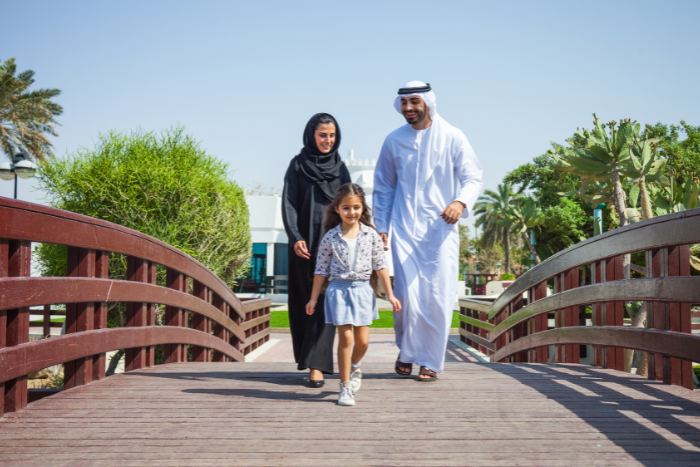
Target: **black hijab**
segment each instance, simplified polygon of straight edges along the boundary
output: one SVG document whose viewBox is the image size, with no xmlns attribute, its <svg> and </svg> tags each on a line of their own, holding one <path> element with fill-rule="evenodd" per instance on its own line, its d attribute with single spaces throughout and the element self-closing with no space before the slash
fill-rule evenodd
<svg viewBox="0 0 700 467">
<path fill-rule="evenodd" d="M 341 167 L 343 163 L 338 153 L 338 148 L 341 141 L 341 132 L 338 123 L 332 115 L 325 113 L 316 113 L 307 123 L 303 137 L 304 146 L 299 155 L 298 169 L 303 175 L 307 179 L 316 183 L 329 201 L 333 199 L 335 192 L 340 185 L 339 177 Z M 336 130 L 336 139 L 334 144 L 329 153 L 325 154 L 320 151 L 316 143 L 314 134 L 316 129 L 323 120 L 327 120 L 323 123 L 334 123 Z"/>
</svg>

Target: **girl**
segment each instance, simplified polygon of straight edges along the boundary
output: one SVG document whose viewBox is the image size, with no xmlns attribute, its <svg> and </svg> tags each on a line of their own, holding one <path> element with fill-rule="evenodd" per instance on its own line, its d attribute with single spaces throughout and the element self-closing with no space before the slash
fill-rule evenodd
<svg viewBox="0 0 700 467">
<path fill-rule="evenodd" d="M 328 278 L 329 282 L 325 295 L 325 322 L 337 326 L 339 339 L 337 352 L 340 377 L 339 405 L 354 405 L 354 393 L 360 389 L 361 380 L 360 362 L 367 350 L 369 342 L 369 325 L 379 317 L 375 297 L 379 279 L 395 312 L 401 311 L 401 304 L 394 296 L 384 258 L 384 243 L 372 224 L 370 211 L 365 200 L 365 195 L 361 187 L 353 183 L 348 183 L 339 187 L 331 204 L 326 208 L 324 222 L 326 233 L 319 246 L 311 298 L 306 307 L 306 313 L 313 316 L 319 295 Z"/>
</svg>

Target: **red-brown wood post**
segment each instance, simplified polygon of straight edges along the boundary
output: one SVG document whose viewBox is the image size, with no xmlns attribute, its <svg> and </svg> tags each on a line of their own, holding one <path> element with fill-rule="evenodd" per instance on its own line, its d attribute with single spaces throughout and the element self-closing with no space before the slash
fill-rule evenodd
<svg viewBox="0 0 700 467">
<path fill-rule="evenodd" d="M 0 254 L 0 263 L 6 262 L 4 266 L 0 265 L 0 277 L 28 277 L 31 273 L 31 243 L 27 241 L 18 241 L 11 240 L 3 244 L 3 248 Z M 29 309 L 25 307 L 16 309 L 7 310 L 3 317 L 5 322 L 0 324 L 0 328 L 4 328 L 4 342 L 0 342 L 1 347 L 9 347 L 29 342 Z M 25 408 L 27 404 L 27 375 L 4 382 L 4 413 L 14 412 Z"/>
<path fill-rule="evenodd" d="M 481 328 L 477 328 L 478 330 L 477 335 L 485 339 L 487 338 L 487 332 L 485 329 Z M 479 312 L 479 320 L 484 322 L 488 321 L 488 313 L 484 312 Z M 489 355 L 490 352 L 489 349 L 482 345 L 479 345 L 480 351 L 485 355 Z"/>
<path fill-rule="evenodd" d="M 233 347 L 242 352 L 242 350 L 244 342 L 241 342 L 232 332 L 229 337 L 229 342 Z M 243 321 L 241 317 L 236 313 L 234 318 L 232 318 L 236 324 L 240 326 Z"/>
<path fill-rule="evenodd" d="M 668 248 L 668 259 L 669 265 L 668 270 L 669 276 L 675 277 L 682 276 L 690 276 L 690 254 L 688 245 L 685 245 Z M 669 304 L 669 330 L 682 333 L 691 333 L 691 304 L 687 303 L 682 303 L 674 302 Z M 670 384 L 681 386 L 691 390 L 693 389 L 692 362 L 687 360 L 683 360 L 676 358 L 670 358 Z"/>
<path fill-rule="evenodd" d="M 579 326 L 580 319 L 579 316 L 579 306 L 567 307 L 564 311 L 563 316 L 564 320 L 563 327 Z M 576 364 L 580 363 L 580 346 L 576 345 L 568 344 L 564 346 L 564 359 L 559 361 L 567 363 L 572 363 Z M 579 286 L 579 270 L 578 267 L 567 271 L 564 275 L 564 290 L 570 290 Z"/>
<path fill-rule="evenodd" d="M 224 314 L 227 315 L 227 305 L 225 301 L 217 294 L 212 294 L 212 304 L 217 308 Z M 222 340 L 227 341 L 227 333 L 225 329 L 221 324 L 215 323 L 213 327 L 213 331 L 215 336 Z M 213 362 L 225 362 L 225 356 L 222 352 L 215 351 L 213 354 Z"/>
<path fill-rule="evenodd" d="M 138 327 L 145 326 L 147 322 L 147 304 L 140 302 L 127 302 L 126 307 L 126 327 Z M 139 258 L 129 256 L 127 259 L 127 276 L 128 280 L 138 282 L 148 282 L 148 262 Z M 143 368 L 146 366 L 147 347 L 137 347 L 135 348 L 125 349 L 125 371 L 131 371 Z"/>
<path fill-rule="evenodd" d="M 605 303 L 597 303 L 592 306 L 592 326 L 603 326 L 605 322 L 606 307 Z M 592 346 L 592 362 L 594 366 L 605 368 L 606 366 L 606 360 L 607 350 L 605 346 Z M 605 281 L 605 269 L 603 266 L 604 261 L 597 261 L 592 264 L 592 275 L 591 280 L 593 284 L 601 283 Z"/>
<path fill-rule="evenodd" d="M 88 331 L 93 329 L 94 323 L 94 303 L 68 303 L 66 307 L 65 330 L 66 334 Z M 95 251 L 72 247 L 67 248 L 67 277 L 95 278 Z M 66 389 L 90 383 L 93 375 L 93 356 L 64 363 L 64 389 Z"/>
<path fill-rule="evenodd" d="M 146 326 L 155 326 L 156 324 L 155 303 L 148 303 L 147 307 Z M 150 262 L 148 269 L 148 276 L 147 280 L 149 284 L 156 285 L 157 281 L 157 263 Z M 146 367 L 150 367 L 155 365 L 155 346 L 148 346 L 146 352 Z"/>
<path fill-rule="evenodd" d="M 544 313 L 534 318 L 535 322 L 535 333 L 546 331 L 548 328 L 548 315 Z M 548 359 L 548 346 L 542 346 L 535 349 L 535 362 L 540 363 L 547 363 Z M 547 281 L 545 280 L 538 284 L 535 289 L 535 300 L 540 300 L 546 297 L 547 289 Z"/>
<path fill-rule="evenodd" d="M 108 279 L 109 275 L 108 269 L 109 265 L 109 252 L 97 251 L 95 254 L 95 278 Z M 108 308 L 106 302 L 94 303 L 94 320 L 93 329 L 107 329 Z M 102 353 L 92 357 L 92 380 L 97 381 L 105 378 L 106 366 L 106 354 Z"/>
<path fill-rule="evenodd" d="M 669 273 L 668 248 L 659 248 L 647 251 L 647 277 L 667 277 Z M 652 302 L 648 304 L 649 310 L 647 314 L 647 327 L 652 329 L 669 330 L 669 303 L 665 302 Z M 670 383 L 670 359 L 660 354 L 648 353 L 648 379 L 663 381 Z"/>
<path fill-rule="evenodd" d="M 620 327 L 624 326 L 624 302 L 620 301 L 614 301 L 610 302 L 606 302 L 606 318 L 605 325 Z M 624 349 L 620 347 L 607 346 L 606 368 L 624 371 Z M 612 281 L 623 280 L 622 256 L 617 256 L 606 261 L 606 282 Z"/>
<path fill-rule="evenodd" d="M 512 342 L 524 336 L 525 324 L 517 324 L 509 333 L 508 342 Z M 511 362 L 515 363 L 519 363 L 527 361 L 527 352 L 519 352 L 511 357 Z M 522 295 L 519 295 L 517 299 L 513 303 L 512 312 L 511 314 L 515 313 L 521 309 L 522 309 L 524 305 Z"/>
<path fill-rule="evenodd" d="M 192 346 L 192 360 L 198 362 L 209 362 L 209 350 L 199 346 Z M 203 316 L 197 313 L 194 313 L 192 321 L 192 328 L 207 333 L 209 332 L 208 325 L 208 320 Z M 208 290 L 203 284 L 197 281 L 194 281 L 193 286 L 193 294 L 197 297 L 208 302 Z"/>
<path fill-rule="evenodd" d="M 8 277 L 9 272 L 8 268 L 9 254 L 9 241 L 6 239 L 0 239 L 0 278 Z M 0 349 L 6 347 L 7 329 L 7 310 L 0 310 Z M 4 405 L 5 383 L 0 381 L 0 395 L 3 399 L 2 404 L 0 404 L 0 416 L 4 416 Z"/>
<path fill-rule="evenodd" d="M 166 271 L 166 287 L 182 292 L 185 291 L 185 285 L 186 281 L 184 275 L 174 269 L 168 268 Z M 182 362 L 182 344 L 164 344 L 164 363 L 177 363 Z M 183 327 L 183 312 L 180 308 L 169 306 L 165 306 L 165 325 Z"/>
<path fill-rule="evenodd" d="M 43 314 L 43 319 L 42 323 L 43 327 L 42 332 L 44 338 L 51 336 L 51 304 L 46 304 L 48 305 L 44 305 Z"/>
</svg>

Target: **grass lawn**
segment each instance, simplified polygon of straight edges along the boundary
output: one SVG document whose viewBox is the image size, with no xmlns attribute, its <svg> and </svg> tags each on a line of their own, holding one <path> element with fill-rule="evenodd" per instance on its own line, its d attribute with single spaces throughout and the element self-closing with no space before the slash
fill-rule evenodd
<svg viewBox="0 0 700 467">
<path fill-rule="evenodd" d="M 393 328 L 394 323 L 393 316 L 393 312 L 389 310 L 379 310 L 379 319 L 374 321 L 370 328 Z M 289 326 L 288 312 L 285 310 L 276 310 L 271 312 L 271 327 L 280 328 L 288 328 Z M 454 312 L 451 327 L 454 328 L 458 328 L 459 326 L 458 312 Z"/>
</svg>

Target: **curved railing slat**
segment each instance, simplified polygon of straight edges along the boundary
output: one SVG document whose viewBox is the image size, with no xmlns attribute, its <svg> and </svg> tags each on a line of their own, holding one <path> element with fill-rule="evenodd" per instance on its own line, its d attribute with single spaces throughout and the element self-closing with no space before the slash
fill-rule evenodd
<svg viewBox="0 0 700 467">
<path fill-rule="evenodd" d="M 666 331 L 627 327 L 603 327 L 577 327 L 553 329 L 521 338 L 498 350 L 491 357 L 491 361 L 499 361 L 517 353 L 543 346 L 572 344 L 606 346 L 613 342 L 619 347 L 649 352 L 686 360 L 696 361 L 700 359 L 700 336 L 696 335 Z"/>
<path fill-rule="evenodd" d="M 0 223 L 0 238 L 58 244 L 80 248 L 109 251 L 138 257 L 176 270 L 201 283 L 223 298 L 242 319 L 246 316 L 241 302 L 224 282 L 198 261 L 175 248 L 161 241 L 140 232 L 97 219 L 53 208 L 0 197 L 0 218 L 5 221 Z"/>
<path fill-rule="evenodd" d="M 86 278 L 35 278 L 21 277 L 0 280 L 0 310 L 37 306 L 55 303 L 112 302 L 133 302 L 154 303 L 181 308 L 204 316 L 220 324 L 242 341 L 246 340 L 243 329 L 231 319 L 224 315 L 214 306 L 192 295 L 151 284 L 117 280 Z"/>
<path fill-rule="evenodd" d="M 665 277 L 659 278 L 626 280 L 600 283 L 572 289 L 538 300 L 516 312 L 494 327 L 489 334 L 489 340 L 493 342 L 504 333 L 521 323 L 538 315 L 557 309 L 563 309 L 568 307 L 602 302 L 619 301 L 668 301 L 690 303 L 700 303 L 700 287 L 698 287 L 698 280 L 690 277 Z"/>
<path fill-rule="evenodd" d="M 0 350 L 0 383 L 61 363 L 115 350 L 174 343 L 194 345 L 213 349 L 241 362 L 245 358 L 237 349 L 212 335 L 189 328 L 161 326 L 146 326 L 135 328 L 116 328 L 88 331 L 60 336 L 6 348 Z"/>
<path fill-rule="evenodd" d="M 489 312 L 489 318 L 493 317 L 513 300 L 529 289 L 565 270 L 620 255 L 663 247 L 700 243 L 700 208 L 653 218 L 607 232 L 579 243 L 548 258 L 513 282 L 493 304 Z"/>
</svg>

